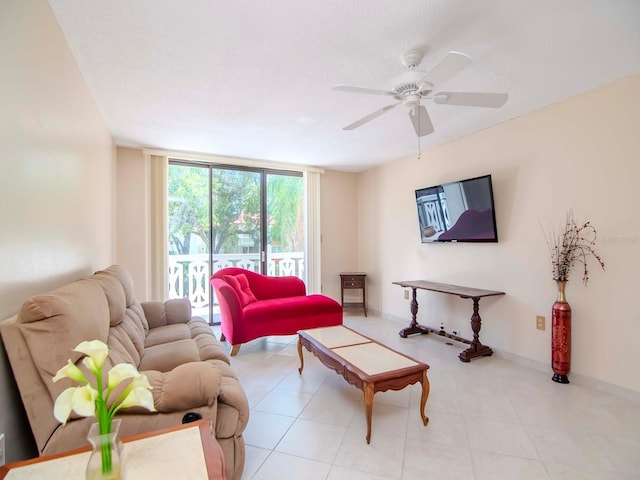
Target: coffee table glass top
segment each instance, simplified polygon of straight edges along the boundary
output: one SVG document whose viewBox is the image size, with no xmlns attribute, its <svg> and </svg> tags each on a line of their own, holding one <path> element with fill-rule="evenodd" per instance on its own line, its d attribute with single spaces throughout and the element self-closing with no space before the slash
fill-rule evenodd
<svg viewBox="0 0 640 480">
<path fill-rule="evenodd" d="M 302 330 L 307 336 L 312 338 L 325 347 L 332 349 L 338 347 L 367 343 L 371 343 L 371 340 L 353 331 L 342 326 L 335 326 L 331 327 L 325 327 L 306 330 Z"/>
<path fill-rule="evenodd" d="M 378 374 L 391 372 L 420 365 L 418 363 L 382 345 L 375 343 L 367 343 L 363 344 L 334 348 L 332 351 L 368 375 L 373 376 Z"/>
</svg>

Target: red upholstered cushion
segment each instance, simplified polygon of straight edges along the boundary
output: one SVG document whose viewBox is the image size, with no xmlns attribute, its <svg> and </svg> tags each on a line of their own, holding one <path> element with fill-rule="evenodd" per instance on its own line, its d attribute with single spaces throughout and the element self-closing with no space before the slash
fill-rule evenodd
<svg viewBox="0 0 640 480">
<path fill-rule="evenodd" d="M 287 297 L 275 299 L 262 300 L 246 307 L 243 313 L 243 318 L 246 323 L 246 328 L 253 323 L 262 323 L 272 326 L 280 322 L 298 326 L 298 330 L 323 326 L 342 324 L 342 307 L 334 300 L 323 295 L 316 294 L 307 296 Z M 296 333 L 296 329 L 290 327 L 290 334 Z M 335 319 L 335 321 L 327 322 L 327 319 Z"/>
<path fill-rule="evenodd" d="M 257 299 L 252 292 L 249 285 L 246 275 L 242 274 L 236 275 L 226 275 L 222 278 L 236 291 L 243 307 L 246 305 L 257 301 Z"/>
</svg>

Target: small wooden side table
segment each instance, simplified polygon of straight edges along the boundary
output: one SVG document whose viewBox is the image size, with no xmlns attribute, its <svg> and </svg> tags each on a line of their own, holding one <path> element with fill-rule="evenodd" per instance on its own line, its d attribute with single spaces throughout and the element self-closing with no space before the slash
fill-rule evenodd
<svg viewBox="0 0 640 480">
<path fill-rule="evenodd" d="M 340 272 L 341 282 L 341 303 L 343 307 L 348 306 L 359 306 L 363 308 L 365 317 L 367 317 L 366 304 L 366 273 L 362 272 Z M 356 302 L 345 303 L 344 298 L 344 291 L 348 289 L 357 289 L 362 290 L 362 303 Z"/>
<path fill-rule="evenodd" d="M 124 457 L 127 478 L 138 480 L 165 478 L 185 478 L 201 480 L 225 480 L 225 464 L 221 448 L 213 436 L 212 425 L 209 420 L 202 419 L 195 422 L 156 431 L 124 437 Z M 24 480 L 85 480 L 85 469 L 89 455 L 88 446 L 70 452 L 16 462 L 0 467 L 0 479 L 11 480 L 17 479 Z"/>
</svg>

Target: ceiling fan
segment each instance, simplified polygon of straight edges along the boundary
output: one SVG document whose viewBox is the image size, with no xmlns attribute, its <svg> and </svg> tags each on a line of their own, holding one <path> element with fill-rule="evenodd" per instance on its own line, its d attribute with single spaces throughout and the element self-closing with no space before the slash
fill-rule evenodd
<svg viewBox="0 0 640 480">
<path fill-rule="evenodd" d="M 440 104 L 479 107 L 499 108 L 505 104 L 508 98 L 507 93 L 455 92 L 441 92 L 433 93 L 434 87 L 445 81 L 472 63 L 471 57 L 463 53 L 451 51 L 441 60 L 427 72 L 421 72 L 414 70 L 422 60 L 422 54 L 416 50 L 410 50 L 401 57 L 403 65 L 407 67 L 411 72 L 424 73 L 417 80 L 399 84 L 389 91 L 344 85 L 334 86 L 333 90 L 393 97 L 397 102 L 383 107 L 344 127 L 343 130 L 353 130 L 393 109 L 399 104 L 403 104 L 409 108 L 409 116 L 418 137 L 426 136 L 434 132 L 434 128 L 425 106 L 420 104 L 423 99 L 428 99 Z"/>
</svg>

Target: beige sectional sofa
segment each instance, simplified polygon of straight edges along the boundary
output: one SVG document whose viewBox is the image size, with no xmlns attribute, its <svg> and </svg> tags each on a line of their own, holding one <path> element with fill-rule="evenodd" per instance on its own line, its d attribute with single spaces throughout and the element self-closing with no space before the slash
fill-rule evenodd
<svg viewBox="0 0 640 480">
<path fill-rule="evenodd" d="M 122 419 L 121 430 L 122 435 L 155 430 L 180 424 L 186 412 L 194 412 L 212 421 L 215 436 L 224 452 L 228 480 L 240 479 L 244 463 L 245 450 L 242 433 L 248 421 L 249 411 L 247 399 L 224 350 L 205 321 L 197 317 L 191 317 L 191 306 L 187 299 L 140 303 L 134 297 L 131 276 L 123 268 L 114 265 L 89 277 L 27 300 L 16 315 L 0 323 L 0 330 L 40 454 L 52 454 L 87 445 L 86 435 L 95 418 L 73 416 L 64 427 L 53 416 L 53 404 L 60 392 L 75 383 L 66 379 L 53 384 L 52 377 L 70 359 L 78 363 L 83 355 L 71 351 L 82 341 L 98 339 L 107 343 L 110 352 L 104 368 L 123 362 L 132 364 L 149 378 L 157 412 L 152 413 L 140 408 L 121 411 L 118 417 Z"/>
</svg>

